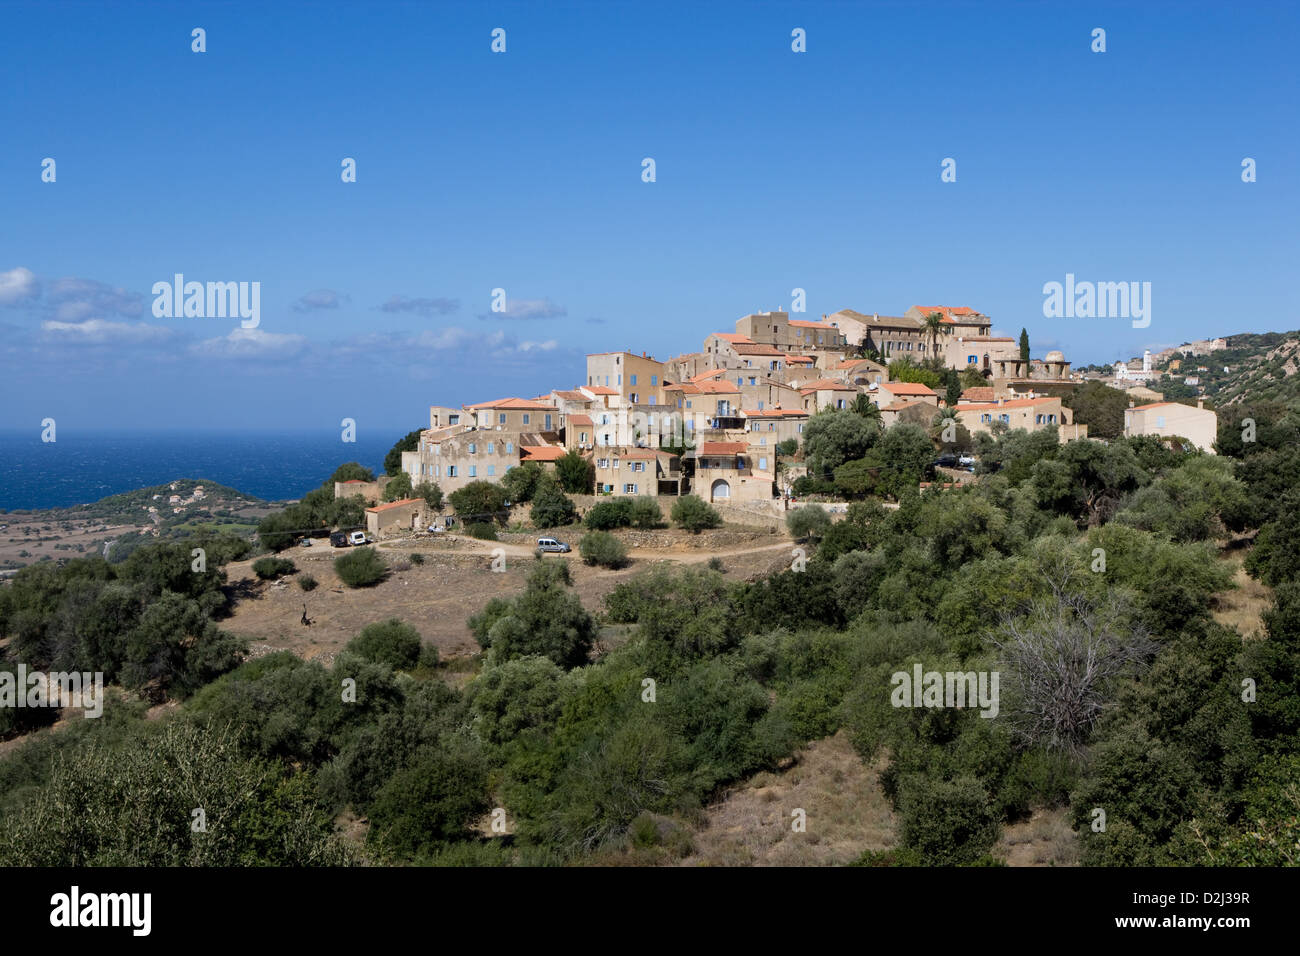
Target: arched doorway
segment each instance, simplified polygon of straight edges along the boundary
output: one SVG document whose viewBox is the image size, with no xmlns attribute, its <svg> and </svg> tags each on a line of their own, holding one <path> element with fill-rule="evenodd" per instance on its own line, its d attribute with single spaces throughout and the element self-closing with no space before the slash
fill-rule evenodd
<svg viewBox="0 0 1300 956">
<path fill-rule="evenodd" d="M 730 488 L 728 482 L 722 478 L 714 481 L 711 487 L 711 501 L 729 501 L 730 493 Z"/>
</svg>

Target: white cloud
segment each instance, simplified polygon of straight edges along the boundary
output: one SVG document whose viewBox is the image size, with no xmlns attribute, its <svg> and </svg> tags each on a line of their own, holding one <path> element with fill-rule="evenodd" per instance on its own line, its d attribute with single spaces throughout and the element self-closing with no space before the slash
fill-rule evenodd
<svg viewBox="0 0 1300 956">
<path fill-rule="evenodd" d="M 318 289 L 304 295 L 292 304 L 293 310 L 297 312 L 305 312 L 323 309 L 335 309 L 339 307 L 341 302 L 351 301 L 348 295 L 341 295 L 334 290 L 324 289 Z"/>
<path fill-rule="evenodd" d="M 38 297 L 40 293 L 40 286 L 34 274 L 29 269 L 20 266 L 6 272 L 0 272 L 0 305 L 12 305 L 24 300 Z"/>
<path fill-rule="evenodd" d="M 307 344 L 307 339 L 302 335 L 271 333 L 258 329 L 246 329 L 241 327 L 233 329 L 226 337 L 204 340 L 191 347 L 190 353 L 202 357 L 242 359 L 257 359 L 262 358 L 281 359 L 294 356 L 303 351 Z"/>
<path fill-rule="evenodd" d="M 94 280 L 74 278 L 64 278 L 52 282 L 47 300 L 54 308 L 54 318 L 63 321 L 77 321 L 95 315 L 114 314 L 127 317 L 140 316 L 143 312 L 144 300 L 141 294 Z"/>
<path fill-rule="evenodd" d="M 118 323 L 97 318 L 80 322 L 69 322 L 50 320 L 42 322 L 41 329 L 46 333 L 49 341 L 61 343 L 94 344 L 136 344 L 161 342 L 171 338 L 176 334 L 174 329 L 140 323 Z"/>
<path fill-rule="evenodd" d="M 512 299 L 507 296 L 505 312 L 480 313 L 478 317 L 482 319 L 502 319 L 523 320 L 546 319 L 567 316 L 567 309 L 552 302 L 548 298 L 538 299 Z"/>
</svg>

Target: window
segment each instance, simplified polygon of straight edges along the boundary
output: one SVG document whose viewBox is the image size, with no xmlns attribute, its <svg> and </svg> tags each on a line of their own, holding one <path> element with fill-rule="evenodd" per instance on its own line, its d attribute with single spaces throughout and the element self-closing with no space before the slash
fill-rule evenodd
<svg viewBox="0 0 1300 956">
<path fill-rule="evenodd" d="M 657 375 L 651 375 L 651 386 L 658 386 L 658 379 Z"/>
<path fill-rule="evenodd" d="M 487 454 L 491 455 L 495 453 L 495 442 L 487 442 Z"/>
<path fill-rule="evenodd" d="M 528 413 L 524 413 L 522 417 L 522 424 L 526 425 L 530 424 L 530 416 Z"/>
<path fill-rule="evenodd" d="M 622 385 L 622 378 L 621 374 L 620 374 L 616 376 L 617 382 L 617 384 L 620 388 Z"/>
<path fill-rule="evenodd" d="M 768 430 L 770 431 L 774 431 L 775 427 L 775 423 L 771 421 L 768 425 Z"/>
<path fill-rule="evenodd" d="M 967 360 L 967 364 L 976 364 L 977 360 L 977 356 L 973 355 L 968 355 Z"/>
<path fill-rule="evenodd" d="M 499 413 L 499 424 L 503 425 L 506 424 L 507 419 L 507 415 L 504 413 Z"/>
<path fill-rule="evenodd" d="M 505 451 L 507 455 L 513 454 L 513 443 L 507 440 L 505 447 Z"/>
<path fill-rule="evenodd" d="M 447 468 L 447 477 L 451 478 L 457 476 L 457 466 L 453 465 L 449 465 Z"/>
<path fill-rule="evenodd" d="M 619 459 L 616 457 L 612 459 L 612 470 L 619 470 Z"/>
<path fill-rule="evenodd" d="M 584 431 L 579 433 L 579 441 L 582 445 L 588 443 L 588 433 Z"/>
<path fill-rule="evenodd" d="M 468 448 L 468 453 L 472 454 L 476 453 L 476 443 L 469 443 Z"/>
<path fill-rule="evenodd" d="M 752 386 L 756 385 L 756 377 L 750 375 L 748 384 Z"/>
<path fill-rule="evenodd" d="M 652 394 L 649 397 L 649 404 L 653 406 L 656 404 L 656 396 Z"/>
<path fill-rule="evenodd" d="M 469 477 L 476 477 L 476 465 L 469 465 Z"/>
<path fill-rule="evenodd" d="M 608 466 L 608 459 L 604 458 L 597 459 L 597 467 L 601 469 L 606 469 Z"/>
<path fill-rule="evenodd" d="M 1165 418 L 1163 415 L 1157 417 L 1156 422 L 1156 426 L 1159 430 L 1165 428 Z"/>
<path fill-rule="evenodd" d="M 845 403 L 843 399 L 836 399 L 836 407 L 839 409 L 845 409 Z"/>
<path fill-rule="evenodd" d="M 495 465 L 487 465 L 487 476 L 495 476 Z"/>
<path fill-rule="evenodd" d="M 629 397 L 631 404 L 639 404 L 639 393 L 630 393 Z"/>
<path fill-rule="evenodd" d="M 459 414 L 448 415 L 448 425 L 454 425 L 459 424 L 459 420 L 460 418 Z"/>
<path fill-rule="evenodd" d="M 637 374 L 630 374 L 630 386 L 637 386 Z"/>
<path fill-rule="evenodd" d="M 609 377 L 607 374 L 604 378 L 604 384 L 607 388 L 609 385 Z"/>
<path fill-rule="evenodd" d="M 759 457 L 759 469 L 765 471 L 767 470 L 767 457 Z"/>
<path fill-rule="evenodd" d="M 738 386 L 743 386 L 743 377 L 739 376 L 738 376 L 736 380 L 737 387 Z"/>
<path fill-rule="evenodd" d="M 1004 422 L 1009 424 L 1010 417 L 1008 413 L 1004 413 L 999 416 L 1000 421 Z"/>
<path fill-rule="evenodd" d="M 762 411 L 765 407 L 765 404 L 763 400 L 759 400 L 758 405 L 758 410 Z"/>
<path fill-rule="evenodd" d="M 801 434 L 804 428 L 804 427 L 803 423 L 799 423 L 797 426 L 797 432 Z"/>
<path fill-rule="evenodd" d="M 766 446 L 766 437 L 761 437 L 760 440 L 760 446 Z"/>
<path fill-rule="evenodd" d="M 992 419 L 990 413 L 983 413 L 980 419 L 981 423 L 991 423 Z"/>
<path fill-rule="evenodd" d="M 624 493 L 626 494 L 633 495 L 637 494 L 637 484 L 624 484 Z"/>
</svg>

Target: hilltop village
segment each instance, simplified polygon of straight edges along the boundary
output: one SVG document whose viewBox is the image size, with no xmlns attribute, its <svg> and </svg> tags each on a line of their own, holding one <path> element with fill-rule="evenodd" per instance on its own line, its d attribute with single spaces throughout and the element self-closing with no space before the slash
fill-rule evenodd
<svg viewBox="0 0 1300 956">
<path fill-rule="evenodd" d="M 842 310 L 816 321 L 793 318 L 785 311 L 751 313 L 736 321 L 734 331 L 707 334 L 699 350 L 661 361 L 643 352 L 619 351 L 588 354 L 584 381 L 534 397 L 509 397 L 458 406 L 432 406 L 415 450 L 402 452 L 401 469 L 415 485 L 434 482 L 447 494 L 475 481 L 494 481 L 527 461 L 546 466 L 573 452 L 591 462 L 596 495 L 670 497 L 693 493 L 718 506 L 779 508 L 802 471 L 792 457 L 810 417 L 826 409 L 849 409 L 868 401 L 885 429 L 904 421 L 935 428 L 937 418 L 951 418 L 971 435 L 1003 429 L 1056 430 L 1061 442 L 1088 437 L 1087 425 L 1077 423 L 1063 399 L 1085 381 L 1058 350 L 1030 359 L 1027 341 L 993 335 L 991 318 L 969 307 L 912 306 L 901 317 Z M 1118 365 L 1105 383 L 1132 391 L 1124 434 L 1179 436 L 1208 451 L 1218 428 L 1213 410 L 1167 401 L 1145 386 L 1148 376 Z M 370 531 L 415 527 L 423 518 L 419 499 L 405 499 L 369 509 Z M 378 490 L 353 484 L 336 488 L 336 494 L 377 496 Z"/>
</svg>

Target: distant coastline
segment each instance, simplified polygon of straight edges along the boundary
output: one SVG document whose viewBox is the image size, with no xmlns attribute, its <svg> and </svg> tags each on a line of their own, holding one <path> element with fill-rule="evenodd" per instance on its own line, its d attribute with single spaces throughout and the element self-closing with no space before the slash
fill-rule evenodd
<svg viewBox="0 0 1300 956">
<path fill-rule="evenodd" d="M 338 431 L 242 433 L 188 431 L 130 432 L 78 431 L 60 428 L 56 443 L 42 443 L 39 428 L 0 431 L 0 510 L 48 510 L 95 502 L 105 497 L 156 485 L 182 477 L 200 477 L 268 501 L 295 499 L 316 487 L 342 462 L 355 461 L 380 473 L 384 455 L 405 432 L 398 430 L 359 430 L 356 443 L 342 443 Z"/>
</svg>

